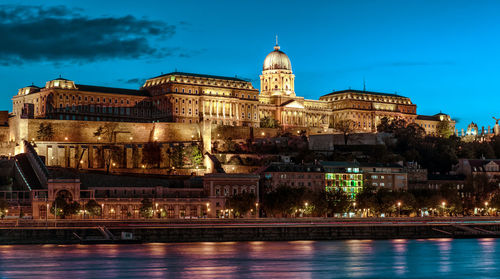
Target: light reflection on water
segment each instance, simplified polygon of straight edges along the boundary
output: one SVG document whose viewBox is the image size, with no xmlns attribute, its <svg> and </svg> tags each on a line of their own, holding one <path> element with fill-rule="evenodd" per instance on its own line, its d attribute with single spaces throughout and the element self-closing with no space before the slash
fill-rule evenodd
<svg viewBox="0 0 500 279">
<path fill-rule="evenodd" d="M 455 240 L 447 239 L 421 240 L 407 240 L 403 239 L 375 241 L 367 240 L 333 241 L 251 242 L 211 242 L 171 244 L 159 243 L 128 245 L 10 245 L 0 246 L 0 278 L 141 278 L 286 278 L 435 278 L 439 277 L 468 278 L 493 278 L 499 274 L 500 266 L 496 264 L 500 261 L 500 240 L 487 238 Z"/>
</svg>

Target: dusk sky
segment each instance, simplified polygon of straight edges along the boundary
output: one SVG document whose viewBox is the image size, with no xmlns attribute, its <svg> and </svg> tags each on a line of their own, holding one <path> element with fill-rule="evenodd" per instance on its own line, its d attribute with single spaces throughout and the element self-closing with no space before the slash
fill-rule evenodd
<svg viewBox="0 0 500 279">
<path fill-rule="evenodd" d="M 295 88 L 298 96 L 315 99 L 334 90 L 361 89 L 365 78 L 367 90 L 401 94 L 410 98 L 416 104 L 418 114 L 448 113 L 458 121 L 457 128 L 464 128 L 472 121 L 485 126 L 495 124 L 491 116 L 499 117 L 500 37 L 500 1 L 209 1 L 93 1 L 45 1 L 0 1 L 0 52 L 1 110 L 12 110 L 11 98 L 19 88 L 32 84 L 44 86 L 46 81 L 62 76 L 81 84 L 131 88 L 139 88 L 145 79 L 175 70 L 186 72 L 240 77 L 250 79 L 255 87 L 259 88 L 259 77 L 264 59 L 273 49 L 276 33 L 282 50 L 290 57 L 295 77 Z"/>
</svg>

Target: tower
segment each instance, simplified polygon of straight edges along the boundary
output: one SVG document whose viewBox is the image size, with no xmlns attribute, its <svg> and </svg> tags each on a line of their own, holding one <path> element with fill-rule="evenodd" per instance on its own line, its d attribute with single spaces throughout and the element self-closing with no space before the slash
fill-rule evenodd
<svg viewBox="0 0 500 279">
<path fill-rule="evenodd" d="M 262 75 L 260 75 L 261 85 L 261 96 L 284 96 L 295 97 L 294 84 L 294 79 L 295 77 L 293 73 L 290 60 L 286 54 L 280 50 L 280 47 L 277 40 L 273 51 L 267 55 L 264 61 Z"/>
</svg>

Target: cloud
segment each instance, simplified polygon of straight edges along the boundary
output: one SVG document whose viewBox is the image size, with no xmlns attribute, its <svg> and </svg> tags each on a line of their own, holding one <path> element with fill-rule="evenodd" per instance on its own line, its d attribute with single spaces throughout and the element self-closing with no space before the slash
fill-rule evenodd
<svg viewBox="0 0 500 279">
<path fill-rule="evenodd" d="M 138 84 L 142 85 L 147 80 L 143 78 L 132 78 L 130 79 L 119 79 L 116 81 L 122 82 L 128 84 L 132 84 L 136 85 Z"/>
<path fill-rule="evenodd" d="M 50 61 L 54 63 L 65 62 L 75 62 L 79 63 L 122 58 L 129 59 L 153 57 L 159 58 L 169 56 L 184 56 L 186 51 L 176 47 L 166 48 L 156 48 L 154 43 L 171 38 L 176 32 L 176 25 L 167 24 L 163 22 L 139 18 L 129 15 L 118 17 L 109 16 L 91 17 L 82 13 L 81 9 L 69 9 L 63 6 L 44 7 L 40 6 L 26 6 L 0 5 L 0 64 L 3 65 Z"/>
</svg>

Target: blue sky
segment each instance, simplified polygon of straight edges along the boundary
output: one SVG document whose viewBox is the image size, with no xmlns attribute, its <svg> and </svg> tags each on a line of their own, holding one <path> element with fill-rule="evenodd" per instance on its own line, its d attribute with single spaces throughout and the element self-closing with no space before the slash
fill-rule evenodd
<svg viewBox="0 0 500 279">
<path fill-rule="evenodd" d="M 362 89 L 365 78 L 367 90 L 397 93 L 411 98 L 420 114 L 450 113 L 458 122 L 458 127 L 463 128 L 472 121 L 485 126 L 494 124 L 492 116 L 500 117 L 497 79 L 500 75 L 500 31 L 500 1 L 232 1 L 46 1 L 0 1 L 0 39 L 0 68 L 1 96 L 0 110 L 11 110 L 11 98 L 19 88 L 33 83 L 42 86 L 49 80 L 61 75 L 78 83 L 95 85 L 138 88 L 144 79 L 175 70 L 189 72 L 242 77 L 252 79 L 254 87 L 259 87 L 258 80 L 264 58 L 273 48 L 275 34 L 278 34 L 282 50 L 289 55 L 296 78 L 295 85 L 297 95 L 314 99 L 333 90 Z"/>
</svg>

